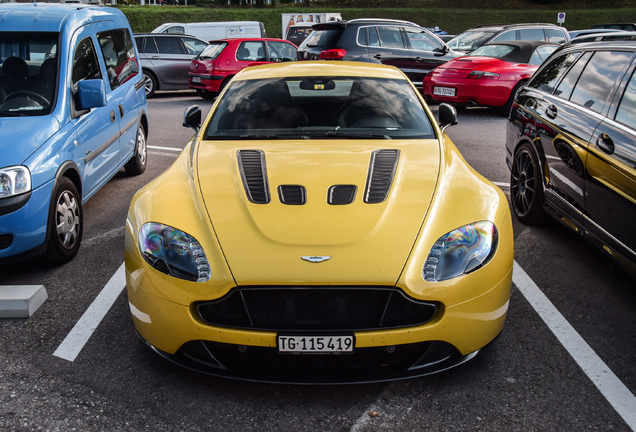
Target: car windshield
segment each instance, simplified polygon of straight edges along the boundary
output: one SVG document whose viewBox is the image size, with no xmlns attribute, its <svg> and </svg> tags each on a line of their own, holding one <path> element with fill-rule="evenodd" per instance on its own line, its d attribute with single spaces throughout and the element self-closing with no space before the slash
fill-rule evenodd
<svg viewBox="0 0 636 432">
<path fill-rule="evenodd" d="M 49 114 L 53 110 L 58 71 L 57 53 L 59 34 L 52 32 L 0 32 L 0 117 L 17 116 L 36 116 Z"/>
<path fill-rule="evenodd" d="M 481 46 L 482 45 L 495 34 L 495 32 L 489 31 L 469 31 L 461 34 L 457 36 L 448 42 L 448 46 L 452 49 L 457 50 L 467 51 L 471 51 Z"/>
<path fill-rule="evenodd" d="M 212 60 L 217 58 L 219 54 L 223 51 L 228 44 L 227 42 L 222 42 L 220 41 L 216 42 L 214 41 L 209 45 L 198 55 L 197 59 L 202 60 Z"/>
<path fill-rule="evenodd" d="M 478 48 L 471 52 L 469 56 L 476 56 L 497 58 L 501 58 L 505 56 L 514 50 L 514 47 L 509 45 L 486 45 Z"/>
<path fill-rule="evenodd" d="M 419 99 L 410 83 L 405 80 L 337 76 L 321 77 L 292 77 L 276 79 L 235 81 L 231 84 L 213 115 L 204 138 L 211 140 L 228 139 L 328 139 L 332 138 L 353 139 L 422 139 L 435 137 L 434 129 Z"/>
</svg>

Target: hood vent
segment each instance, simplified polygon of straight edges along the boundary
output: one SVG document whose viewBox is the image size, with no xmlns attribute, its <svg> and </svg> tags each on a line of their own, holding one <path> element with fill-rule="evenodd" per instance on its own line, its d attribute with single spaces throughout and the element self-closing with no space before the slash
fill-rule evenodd
<svg viewBox="0 0 636 432">
<path fill-rule="evenodd" d="M 237 153 L 240 172 L 245 190 L 247 196 L 250 202 L 258 204 L 266 204 L 270 202 L 269 187 L 267 177 L 264 152 L 257 150 L 239 150 Z"/>
<path fill-rule="evenodd" d="M 306 203 L 306 191 L 303 186 L 295 185 L 280 185 L 277 189 L 279 198 L 281 203 L 289 205 L 302 205 Z"/>
<path fill-rule="evenodd" d="M 384 150 L 377 150 L 372 153 L 366 187 L 364 195 L 364 202 L 369 204 L 380 203 L 386 200 L 396 169 L 399 156 L 399 150 L 388 149 Z"/>
<path fill-rule="evenodd" d="M 328 193 L 328 203 L 332 205 L 344 205 L 351 204 L 355 199 L 357 188 L 357 186 L 353 185 L 334 185 L 329 188 Z"/>
</svg>

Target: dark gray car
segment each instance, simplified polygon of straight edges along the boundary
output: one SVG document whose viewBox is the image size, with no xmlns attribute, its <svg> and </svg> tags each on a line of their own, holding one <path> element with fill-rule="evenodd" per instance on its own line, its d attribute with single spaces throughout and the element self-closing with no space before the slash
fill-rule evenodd
<svg viewBox="0 0 636 432">
<path fill-rule="evenodd" d="M 188 74 L 192 60 L 209 44 L 205 41 L 188 35 L 166 34 L 146 34 L 142 35 L 134 35 L 140 56 L 140 62 L 144 75 L 146 94 L 148 98 L 152 97 L 156 90 L 180 90 L 189 89 Z"/>
</svg>

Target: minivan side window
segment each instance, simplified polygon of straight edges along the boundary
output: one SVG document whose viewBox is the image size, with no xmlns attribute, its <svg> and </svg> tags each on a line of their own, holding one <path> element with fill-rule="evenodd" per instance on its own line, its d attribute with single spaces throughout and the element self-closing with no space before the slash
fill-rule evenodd
<svg viewBox="0 0 636 432">
<path fill-rule="evenodd" d="M 92 39 L 89 36 L 80 41 L 78 44 L 73 57 L 72 74 L 72 85 L 74 86 L 80 81 L 90 79 L 101 79 L 101 73 L 97 57 Z"/>
<path fill-rule="evenodd" d="M 636 73 L 633 73 L 629 83 L 623 95 L 614 120 L 636 131 Z"/>
<path fill-rule="evenodd" d="M 580 53 L 570 53 L 572 54 L 563 55 L 554 59 L 534 77 L 528 86 L 548 93 L 552 93 L 561 76 L 567 71 L 574 62 L 579 54 Z"/>
<path fill-rule="evenodd" d="M 598 51 L 593 56 L 582 73 L 572 93 L 570 101 L 590 109 L 598 113 L 601 113 L 606 104 L 607 98 L 615 83 L 632 57 L 632 53 L 628 52 Z"/>
<path fill-rule="evenodd" d="M 111 89 L 113 90 L 139 73 L 139 69 L 132 40 L 127 29 L 116 29 L 103 32 L 97 33 L 97 37 L 106 66 Z"/>
</svg>

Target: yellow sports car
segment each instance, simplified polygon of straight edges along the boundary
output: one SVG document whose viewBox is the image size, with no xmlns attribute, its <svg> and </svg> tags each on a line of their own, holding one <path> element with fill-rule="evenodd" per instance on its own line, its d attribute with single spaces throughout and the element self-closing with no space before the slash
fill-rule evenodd
<svg viewBox="0 0 636 432">
<path fill-rule="evenodd" d="M 513 261 L 513 232 L 506 195 L 469 166 L 441 128 L 456 123 L 456 111 L 448 105 L 439 105 L 439 126 L 417 90 L 400 70 L 387 66 L 325 61 L 278 64 L 248 68 L 238 74 L 220 95 L 203 123 L 198 107 L 187 108 L 183 123 L 198 131 L 171 167 L 134 196 L 127 217 L 125 256 L 128 297 L 136 331 L 151 348 L 164 357 L 186 367 L 211 374 L 256 381 L 303 383 L 371 382 L 406 378 L 445 370 L 471 359 L 502 332 L 509 302 Z"/>
</svg>

